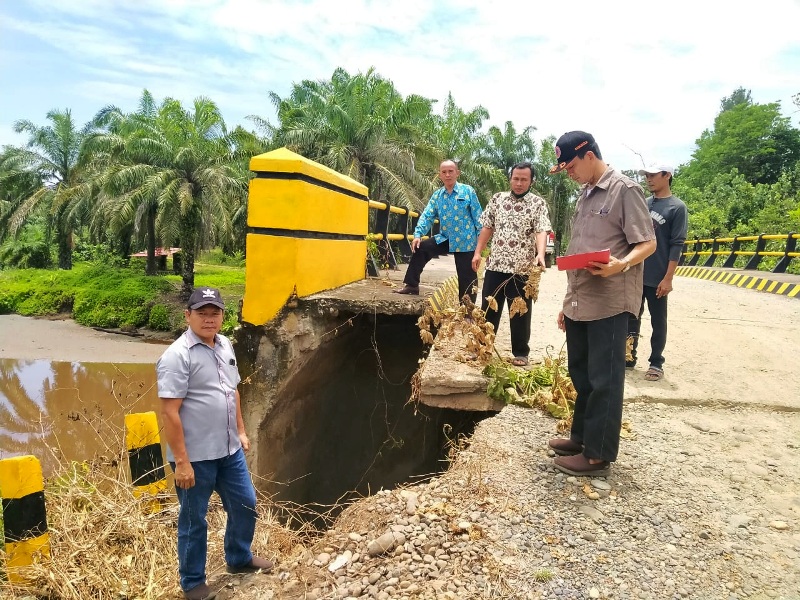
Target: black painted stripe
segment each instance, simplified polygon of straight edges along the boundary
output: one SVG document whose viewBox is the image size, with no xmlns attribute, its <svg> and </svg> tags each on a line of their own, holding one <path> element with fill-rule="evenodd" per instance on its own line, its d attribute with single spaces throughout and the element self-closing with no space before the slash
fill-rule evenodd
<svg viewBox="0 0 800 600">
<path fill-rule="evenodd" d="M 365 241 L 365 236 L 361 235 L 323 232 L 304 230 L 293 230 L 273 228 L 255 227 L 248 227 L 248 233 L 281 237 L 290 237 L 304 239 L 339 240 L 354 241 Z"/>
<path fill-rule="evenodd" d="M 304 174 L 283 172 L 270 172 L 256 171 L 256 179 L 298 180 L 326 189 L 340 193 L 360 200 L 367 201 L 369 200 L 368 196 L 363 195 L 343 187 L 327 182 L 318 179 Z"/>
<path fill-rule="evenodd" d="M 6 542 L 19 542 L 37 537 L 47 532 L 47 526 L 44 491 L 38 491 L 16 499 L 2 499 L 4 534 Z"/>
<path fill-rule="evenodd" d="M 151 444 L 141 448 L 129 450 L 130 469 L 134 485 L 138 486 L 149 485 L 165 478 L 164 466 L 161 448 L 161 444 Z"/>
</svg>

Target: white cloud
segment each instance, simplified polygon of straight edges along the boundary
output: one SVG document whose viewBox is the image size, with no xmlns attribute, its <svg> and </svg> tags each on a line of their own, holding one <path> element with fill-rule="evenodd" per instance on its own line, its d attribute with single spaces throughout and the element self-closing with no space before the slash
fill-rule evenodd
<svg viewBox="0 0 800 600">
<path fill-rule="evenodd" d="M 782 101 L 785 115 L 791 112 L 790 95 L 800 91 L 796 70 L 800 49 L 796 33 L 800 5 L 790 0 L 773 0 L 766 11 L 750 1 L 739 0 L 722 4 L 677 0 L 665 5 L 623 0 L 610 4 L 578 0 L 569 4 L 471 0 L 430 2 L 426 0 L 154 0 L 57 3 L 29 0 L 28 10 L 0 8 L 2 27 L 41 51 L 69 56 L 70 72 L 52 86 L 49 100 L 54 107 L 79 98 L 99 102 L 86 110 L 91 114 L 106 103 L 134 106 L 145 86 L 160 98 L 167 94 L 187 102 L 199 94 L 216 100 L 231 126 L 253 113 L 274 121 L 267 91 L 287 96 L 294 81 L 328 78 L 338 65 L 353 73 L 373 67 L 406 94 L 415 93 L 442 101 L 450 91 L 465 110 L 483 104 L 491 113 L 490 125 L 512 120 L 518 128 L 534 124 L 539 138 L 581 128 L 595 133 L 606 158 L 620 169 L 638 166 L 638 152 L 649 161 L 657 158 L 679 163 L 689 159 L 695 139 L 712 124 L 722 98 L 740 86 L 751 89 L 756 102 Z M 0 77 L 24 78 L 27 74 L 5 61 Z M 11 113 L 27 99 L 1 99 L 0 110 Z M 39 90 L 41 86 L 22 82 L 19 89 Z M 10 135 L 0 126 L 0 144 Z"/>
</svg>

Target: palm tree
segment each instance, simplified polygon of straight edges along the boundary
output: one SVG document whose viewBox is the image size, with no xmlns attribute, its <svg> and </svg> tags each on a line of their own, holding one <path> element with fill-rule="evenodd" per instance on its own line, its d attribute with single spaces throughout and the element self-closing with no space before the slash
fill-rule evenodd
<svg viewBox="0 0 800 600">
<path fill-rule="evenodd" d="M 14 123 L 15 132 L 29 134 L 28 142 L 24 148 L 6 148 L 8 168 L 18 172 L 27 171 L 36 174 L 39 184 L 35 191 L 20 201 L 8 218 L 8 230 L 11 235 L 15 235 L 34 211 L 41 209 L 48 213 L 50 226 L 57 243 L 59 269 L 72 269 L 72 237 L 74 229 L 78 224 L 76 207 L 70 204 L 74 198 L 72 189 L 83 181 L 85 156 L 83 142 L 92 130 L 92 123 L 87 124 L 79 130 L 72 119 L 71 110 L 62 110 L 52 110 L 46 115 L 51 125 L 39 126 L 25 119 Z"/>
<path fill-rule="evenodd" d="M 440 156 L 431 173 L 432 181 L 435 181 L 439 161 L 445 159 L 453 159 L 457 161 L 462 174 L 462 181 L 471 185 L 475 188 L 479 198 L 489 198 L 493 192 L 506 186 L 506 178 L 502 170 L 490 162 L 485 155 L 486 141 L 485 136 L 480 133 L 484 120 L 489 118 L 489 112 L 480 105 L 466 112 L 458 106 L 450 92 L 444 104 L 442 115 L 435 118 L 428 132 L 432 145 L 439 149 Z"/>
<path fill-rule="evenodd" d="M 352 76 L 340 67 L 333 74 L 330 81 L 304 81 L 294 86 L 289 96 L 285 99 L 272 92 L 270 97 L 277 110 L 280 125 L 274 129 L 276 142 L 321 163 L 362 183 L 368 188 L 372 198 L 410 207 L 420 207 L 431 186 L 415 167 L 418 161 L 432 160 L 436 150 L 422 136 L 423 126 L 430 120 L 432 101 L 415 95 L 404 98 L 398 93 L 391 81 L 383 78 L 372 70 Z"/>
<path fill-rule="evenodd" d="M 149 255 L 154 249 L 157 235 L 166 243 L 180 243 L 182 250 L 182 296 L 187 299 L 194 287 L 194 266 L 196 253 L 203 247 L 213 244 L 219 236 L 232 235 L 231 216 L 246 197 L 247 176 L 231 165 L 236 156 L 236 148 L 227 132 L 224 121 L 215 103 L 204 97 L 195 98 L 192 111 L 183 108 L 179 101 L 167 98 L 156 108 L 151 96 L 145 90 L 138 112 L 126 116 L 112 108 L 102 111 L 97 119 L 108 122 L 108 133 L 93 140 L 92 147 L 103 154 L 105 163 L 100 180 L 105 210 L 118 212 L 114 222 L 119 226 L 128 221 L 145 227 Z"/>
<path fill-rule="evenodd" d="M 486 146 L 483 150 L 487 159 L 496 167 L 502 170 L 506 175 L 510 175 L 509 169 L 515 164 L 524 161 L 534 162 L 536 155 L 536 144 L 532 136 L 536 128 L 532 126 L 526 127 L 519 135 L 512 121 L 506 121 L 503 131 L 495 126 L 490 127 L 486 139 Z"/>
</svg>

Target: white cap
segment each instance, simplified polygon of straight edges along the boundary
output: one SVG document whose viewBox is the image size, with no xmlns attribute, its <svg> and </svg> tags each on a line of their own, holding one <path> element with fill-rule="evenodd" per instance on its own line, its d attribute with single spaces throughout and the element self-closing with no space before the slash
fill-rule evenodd
<svg viewBox="0 0 800 600">
<path fill-rule="evenodd" d="M 655 163 L 650 165 L 645 168 L 638 171 L 638 175 L 655 174 L 662 172 L 668 172 L 671 176 L 674 172 L 674 168 L 672 166 L 665 163 Z"/>
</svg>

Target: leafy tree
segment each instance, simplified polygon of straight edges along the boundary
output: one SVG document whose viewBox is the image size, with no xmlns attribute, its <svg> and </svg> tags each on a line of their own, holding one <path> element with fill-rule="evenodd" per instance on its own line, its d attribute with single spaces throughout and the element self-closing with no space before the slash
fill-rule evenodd
<svg viewBox="0 0 800 600">
<path fill-rule="evenodd" d="M 770 186 L 758 185 L 755 193 L 764 195 L 760 211 L 752 217 L 748 225 L 751 232 L 756 233 L 791 233 L 800 232 L 800 162 L 798 162 L 793 170 L 784 172 L 776 183 Z"/>
<path fill-rule="evenodd" d="M 749 106 L 753 104 L 750 90 L 746 90 L 742 87 L 738 87 L 730 96 L 723 98 L 720 104 L 720 113 L 724 112 L 733 108 L 736 106 L 741 104 Z"/>
<path fill-rule="evenodd" d="M 792 167 L 800 158 L 800 132 L 791 126 L 789 119 L 781 116 L 779 103 L 753 104 L 750 100 L 749 93 L 739 88 L 731 97 L 723 99 L 721 105 L 723 109 L 717 116 L 712 130 L 705 130 L 697 141 L 697 147 L 692 160 L 680 173 L 692 185 L 702 188 L 709 184 L 716 175 L 736 169 L 751 183 L 774 183 L 783 171 Z"/>
<path fill-rule="evenodd" d="M 8 218 L 8 230 L 11 235 L 15 235 L 34 211 L 42 208 L 49 216 L 49 226 L 55 237 L 58 251 L 58 267 L 64 269 L 70 269 L 72 265 L 72 238 L 79 214 L 72 202 L 71 188 L 82 182 L 84 167 L 83 141 L 91 131 L 91 122 L 80 129 L 75 126 L 70 109 L 64 110 L 52 110 L 46 115 L 51 125 L 39 126 L 27 120 L 18 121 L 13 125 L 16 133 L 28 133 L 28 142 L 24 148 L 7 147 L 5 153 L 6 169 L 18 173 L 24 171 L 35 174 L 39 184 L 35 191 L 20 201 Z"/>
<path fill-rule="evenodd" d="M 34 172 L 21 168 L 18 159 L 18 150 L 7 145 L 0 154 L 0 241 L 10 236 L 10 225 L 11 217 L 21 205 L 25 199 L 34 194 L 41 185 L 38 175 Z"/>
</svg>

